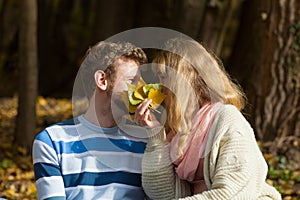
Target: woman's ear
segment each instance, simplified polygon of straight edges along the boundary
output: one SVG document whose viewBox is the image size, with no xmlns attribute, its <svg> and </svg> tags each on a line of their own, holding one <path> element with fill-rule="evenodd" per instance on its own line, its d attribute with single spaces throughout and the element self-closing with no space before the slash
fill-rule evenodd
<svg viewBox="0 0 300 200">
<path fill-rule="evenodd" d="M 108 85 L 108 81 L 107 81 L 105 72 L 101 70 L 99 70 L 95 72 L 94 77 L 96 85 L 99 89 L 103 91 L 107 90 Z"/>
</svg>

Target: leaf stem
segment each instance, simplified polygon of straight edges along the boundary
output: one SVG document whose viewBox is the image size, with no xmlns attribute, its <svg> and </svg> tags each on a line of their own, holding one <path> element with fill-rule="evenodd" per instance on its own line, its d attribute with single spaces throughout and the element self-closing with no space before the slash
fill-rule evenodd
<svg viewBox="0 0 300 200">
<path fill-rule="evenodd" d="M 161 114 L 162 113 L 158 110 L 153 108 L 154 107 L 149 106 L 149 109 L 154 112 Z"/>
</svg>

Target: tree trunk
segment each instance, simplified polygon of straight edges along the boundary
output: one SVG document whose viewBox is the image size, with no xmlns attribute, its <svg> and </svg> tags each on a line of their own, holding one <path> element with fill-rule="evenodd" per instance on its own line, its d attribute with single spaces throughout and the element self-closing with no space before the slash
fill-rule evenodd
<svg viewBox="0 0 300 200">
<path fill-rule="evenodd" d="M 173 25 L 175 29 L 191 37 L 196 39 L 200 29 L 204 14 L 203 14 L 206 7 L 207 0 L 201 0 L 203 1 L 195 0 L 182 0 L 178 1 L 175 1 L 174 10 L 174 16 L 173 21 L 174 25 Z"/>
<path fill-rule="evenodd" d="M 264 1 L 258 0 L 245 0 L 240 29 L 232 57 L 232 65 L 231 72 L 239 81 L 244 88 L 250 104 L 246 111 L 250 114 L 250 121 L 254 128 L 259 140 L 266 141 L 271 141 L 278 137 L 284 137 L 290 135 L 300 136 L 300 120 L 299 116 L 300 108 L 299 98 L 300 94 L 300 2 L 296 0 Z"/>
<path fill-rule="evenodd" d="M 24 147 L 26 150 L 30 150 L 35 133 L 36 121 L 36 109 L 37 87 L 38 68 L 37 65 L 37 4 L 36 0 L 25 0 L 21 1 L 22 6 L 22 11 L 23 15 L 21 18 L 20 29 L 19 52 L 19 91 L 18 108 L 18 112 L 17 125 L 15 135 L 15 143 L 20 146 Z"/>
<path fill-rule="evenodd" d="M 0 78 L 0 96 L 3 97 L 13 96 L 18 87 L 16 82 L 10 80 L 16 80 L 17 78 L 16 74 L 17 68 L 17 57 L 18 53 L 17 53 L 16 49 L 18 38 L 18 24 L 20 16 L 20 10 L 17 4 L 16 0 L 0 0 Z"/>
<path fill-rule="evenodd" d="M 204 14 L 202 25 L 199 33 L 198 34 L 198 38 L 202 41 L 206 47 L 220 57 L 227 57 L 223 49 L 225 39 L 230 40 L 232 39 L 227 36 L 235 37 L 236 27 L 233 27 L 235 33 L 228 34 L 230 30 L 229 29 L 231 24 L 236 22 L 239 16 L 238 16 L 241 5 L 242 0 L 226 0 L 221 2 L 214 0 L 208 0 L 206 8 Z M 231 46 L 231 44 L 228 45 Z"/>
</svg>

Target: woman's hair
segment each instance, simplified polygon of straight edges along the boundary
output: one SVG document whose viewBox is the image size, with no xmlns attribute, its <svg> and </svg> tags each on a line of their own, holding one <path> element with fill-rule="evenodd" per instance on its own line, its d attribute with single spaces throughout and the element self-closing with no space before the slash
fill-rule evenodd
<svg viewBox="0 0 300 200">
<path fill-rule="evenodd" d="M 163 50 L 158 53 L 152 62 L 159 64 L 158 73 L 165 73 L 167 80 L 168 95 L 165 100 L 167 115 L 166 126 L 169 132 L 170 131 L 180 132 L 182 136 L 179 141 L 179 149 L 184 144 L 185 140 L 193 127 L 193 117 L 205 103 L 212 102 L 212 103 L 219 102 L 226 104 L 232 104 L 240 110 L 244 108 L 245 102 L 245 96 L 239 85 L 235 84 L 214 56 L 207 51 L 203 46 L 195 41 L 178 39 L 172 39 L 167 42 Z"/>
</svg>

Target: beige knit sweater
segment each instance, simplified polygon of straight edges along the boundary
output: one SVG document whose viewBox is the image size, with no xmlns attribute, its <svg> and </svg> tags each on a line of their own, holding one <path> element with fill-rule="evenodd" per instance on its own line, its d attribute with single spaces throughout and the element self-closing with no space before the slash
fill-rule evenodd
<svg viewBox="0 0 300 200">
<path fill-rule="evenodd" d="M 205 182 L 209 190 L 199 194 L 191 196 L 189 184 L 187 182 L 180 180 L 174 170 L 169 154 L 169 145 L 165 139 L 165 133 L 150 138 L 143 158 L 142 167 L 142 184 L 147 195 L 154 200 L 168 200 L 172 199 L 197 200 L 212 199 L 216 200 L 247 199 L 281 199 L 281 195 L 276 190 L 265 182 L 267 171 L 267 165 L 258 146 L 252 129 L 249 124 L 243 116 L 234 106 L 228 105 L 224 105 L 217 114 L 209 133 L 204 162 L 204 172 Z"/>
</svg>

